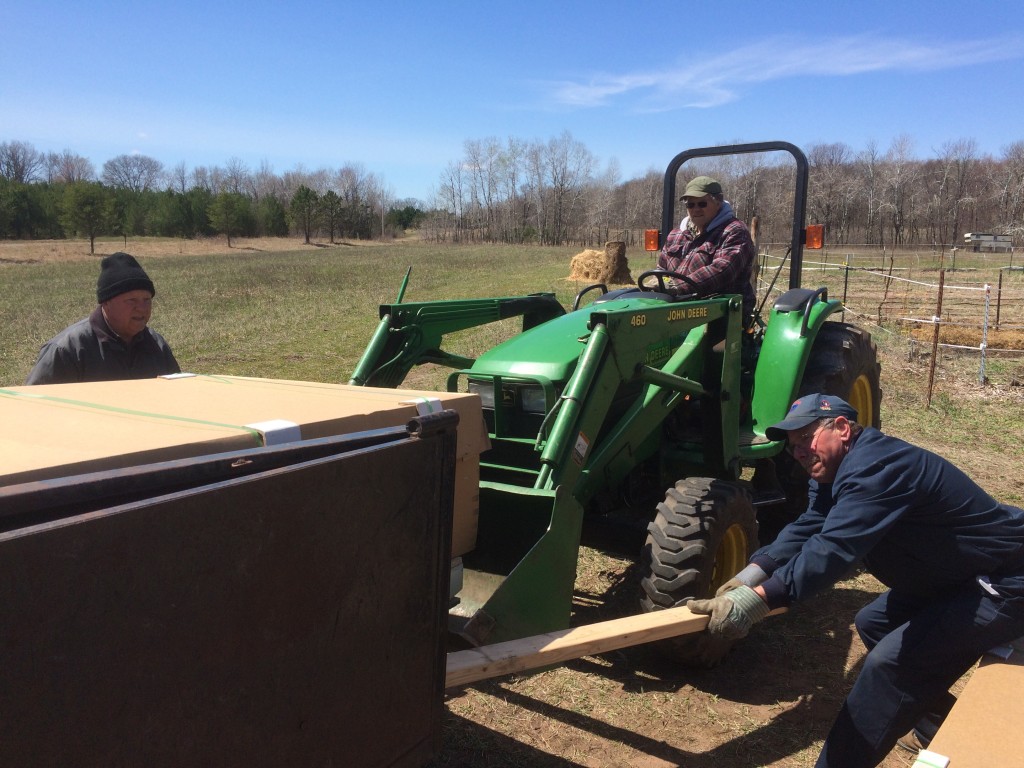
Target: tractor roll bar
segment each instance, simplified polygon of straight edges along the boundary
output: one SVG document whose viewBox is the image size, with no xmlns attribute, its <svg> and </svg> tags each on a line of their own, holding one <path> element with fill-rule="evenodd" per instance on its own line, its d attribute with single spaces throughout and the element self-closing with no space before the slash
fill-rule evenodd
<svg viewBox="0 0 1024 768">
<path fill-rule="evenodd" d="M 663 213 L 659 247 L 663 246 L 665 236 L 675 227 L 676 185 L 677 172 L 684 162 L 693 158 L 776 151 L 787 151 L 796 161 L 796 184 L 793 215 L 790 276 L 789 288 L 801 287 L 802 273 L 802 254 L 804 242 L 804 226 L 809 173 L 807 158 L 801 150 L 791 143 L 779 141 L 764 142 L 691 149 L 683 151 L 674 157 L 666 169 L 663 188 Z"/>
</svg>

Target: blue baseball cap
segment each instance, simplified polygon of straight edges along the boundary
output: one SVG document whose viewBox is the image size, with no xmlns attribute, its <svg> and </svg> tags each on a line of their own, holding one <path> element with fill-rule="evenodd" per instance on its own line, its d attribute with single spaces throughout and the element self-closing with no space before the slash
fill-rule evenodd
<svg viewBox="0 0 1024 768">
<path fill-rule="evenodd" d="M 794 401 L 785 419 L 767 428 L 764 433 L 771 440 L 787 440 L 787 432 L 801 429 L 819 419 L 843 416 L 852 421 L 856 421 L 858 412 L 844 400 L 834 395 L 816 393 L 803 396 Z"/>
</svg>

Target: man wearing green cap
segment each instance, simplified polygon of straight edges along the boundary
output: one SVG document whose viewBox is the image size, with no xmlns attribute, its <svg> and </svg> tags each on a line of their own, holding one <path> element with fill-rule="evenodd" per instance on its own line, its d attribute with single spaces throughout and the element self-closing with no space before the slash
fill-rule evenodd
<svg viewBox="0 0 1024 768">
<path fill-rule="evenodd" d="M 135 258 L 127 253 L 119 252 L 103 258 L 97 285 L 97 306 L 90 316 L 70 326 L 42 346 L 38 359 L 26 382 L 30 385 L 147 378 L 179 372 L 180 368 L 168 344 L 161 335 L 148 328 L 155 291 L 154 284 Z"/>
<path fill-rule="evenodd" d="M 703 296 L 722 293 L 742 295 L 745 323 L 752 317 L 755 301 L 751 278 L 752 269 L 756 261 L 756 250 L 746 225 L 736 217 L 729 202 L 724 200 L 721 184 L 716 180 L 707 176 L 698 176 L 688 183 L 681 198 L 687 209 L 687 216 L 678 228 L 669 233 L 658 259 L 658 268 L 682 274 L 689 281 L 678 289 L 685 292 L 694 292 Z"/>
</svg>

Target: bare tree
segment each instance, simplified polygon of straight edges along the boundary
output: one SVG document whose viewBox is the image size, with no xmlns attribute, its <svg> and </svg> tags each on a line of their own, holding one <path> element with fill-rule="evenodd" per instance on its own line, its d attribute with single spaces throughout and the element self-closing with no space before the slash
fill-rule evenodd
<svg viewBox="0 0 1024 768">
<path fill-rule="evenodd" d="M 216 194 L 215 184 L 210 169 L 205 166 L 196 166 L 191 173 L 191 187 L 204 190 L 212 194 Z"/>
<path fill-rule="evenodd" d="M 501 168 L 502 148 L 497 138 L 489 137 L 481 141 L 466 141 L 464 146 L 466 155 L 465 166 L 470 178 L 469 192 L 471 197 L 470 208 L 474 217 L 478 219 L 475 225 L 482 228 L 482 236 L 488 240 L 494 240 L 498 227 L 499 177 Z"/>
<path fill-rule="evenodd" d="M 545 148 L 546 166 L 551 193 L 553 210 L 551 240 L 554 245 L 568 241 L 568 232 L 574 222 L 574 215 L 579 213 L 578 207 L 585 188 L 591 177 L 595 162 L 594 157 L 581 142 L 574 139 L 567 130 L 562 135 L 549 141 Z"/>
<path fill-rule="evenodd" d="M 878 242 L 882 242 L 882 218 L 880 210 L 882 187 L 881 174 L 883 162 L 880 151 L 874 141 L 869 141 L 866 147 L 857 157 L 855 167 L 858 182 L 857 193 L 862 202 L 864 237 L 866 243 L 875 243 L 877 234 Z"/>
<path fill-rule="evenodd" d="M 386 220 L 388 211 L 395 197 L 393 189 L 389 187 L 380 179 L 371 173 L 368 178 L 368 187 L 372 201 L 371 206 L 376 205 L 376 213 L 379 213 L 379 222 L 381 233 L 381 239 L 383 240 L 387 234 Z M 375 224 L 377 218 L 375 213 Z"/>
<path fill-rule="evenodd" d="M 903 244 L 915 227 L 915 200 L 916 184 L 919 174 L 919 164 L 912 159 L 913 141 L 908 135 L 904 134 L 894 138 L 886 155 L 885 208 L 890 217 L 891 240 L 893 245 Z"/>
<path fill-rule="evenodd" d="M 623 230 L 629 233 L 626 237 L 627 245 L 632 245 L 639 241 L 641 230 L 648 228 L 660 228 L 660 219 L 662 200 L 663 176 L 661 172 L 651 169 L 642 177 L 630 180 L 621 185 L 618 190 L 618 210 Z"/>
<path fill-rule="evenodd" d="M 16 182 L 26 184 L 38 180 L 45 167 L 45 157 L 29 143 L 20 141 L 0 142 L 0 177 Z"/>
<path fill-rule="evenodd" d="M 498 176 L 499 194 L 503 201 L 503 212 L 500 239 L 505 242 L 519 243 L 523 241 L 529 215 L 529 199 L 521 193 L 520 187 L 526 150 L 525 142 L 513 138 L 509 138 L 499 159 L 497 172 Z"/>
<path fill-rule="evenodd" d="M 524 185 L 523 190 L 530 203 L 535 236 L 539 238 L 541 243 L 547 243 L 549 235 L 549 208 L 546 194 L 547 162 L 543 144 L 536 142 L 527 146 L 524 158 Z"/>
<path fill-rule="evenodd" d="M 123 188 L 137 193 L 156 188 L 161 178 L 163 170 L 162 163 L 154 158 L 139 154 L 124 154 L 111 159 L 104 163 L 102 175 L 103 181 L 110 186 Z"/>
<path fill-rule="evenodd" d="M 249 193 L 257 203 L 263 197 L 274 196 L 283 202 L 285 198 L 285 189 L 281 178 L 276 175 L 268 162 L 263 159 L 259 169 L 252 174 L 249 179 Z"/>
<path fill-rule="evenodd" d="M 850 221 L 850 212 L 852 181 L 851 174 L 852 150 L 846 144 L 840 143 L 812 145 L 808 152 L 808 159 L 814 180 L 808 202 L 808 212 L 819 223 L 823 224 L 831 242 L 846 242 Z"/>
<path fill-rule="evenodd" d="M 465 200 L 464 193 L 465 182 L 463 176 L 463 163 L 453 162 L 448 164 L 442 176 L 440 184 L 433 201 L 433 213 L 430 220 L 430 225 L 435 239 L 442 241 L 450 238 L 454 242 L 459 242 L 463 239 L 464 213 Z"/>
<path fill-rule="evenodd" d="M 933 232 L 938 244 L 944 246 L 955 243 L 960 234 L 965 211 L 976 203 L 976 195 L 973 186 L 977 162 L 977 144 L 972 138 L 943 143 L 938 155 L 938 164 L 935 175 L 937 184 L 931 200 L 931 206 L 934 219 Z"/>
<path fill-rule="evenodd" d="M 585 191 L 583 208 L 586 221 L 585 244 L 589 246 L 597 246 L 613 239 L 620 239 L 618 231 L 613 237 L 611 231 L 617 218 L 614 208 L 617 199 L 616 192 L 619 181 L 620 171 L 617 161 L 613 160 L 609 162 L 605 170 L 590 183 Z"/>
<path fill-rule="evenodd" d="M 86 158 L 74 153 L 68 148 L 59 153 L 48 153 L 45 160 L 47 180 L 51 182 L 73 183 L 83 181 L 92 181 L 96 177 L 94 165 Z"/>
<path fill-rule="evenodd" d="M 229 158 L 221 172 L 221 191 L 225 191 L 237 194 L 248 194 L 251 184 L 251 175 L 249 169 L 242 160 L 236 157 Z"/>
<path fill-rule="evenodd" d="M 167 174 L 168 180 L 169 188 L 183 195 L 189 190 L 190 186 L 189 176 L 185 162 L 181 161 L 172 168 Z"/>
<path fill-rule="evenodd" d="M 1004 232 L 1024 236 L 1024 141 L 1017 141 L 1003 148 L 1001 161 L 993 167 L 990 177 L 990 186 L 993 190 L 993 207 L 998 228 Z"/>
</svg>

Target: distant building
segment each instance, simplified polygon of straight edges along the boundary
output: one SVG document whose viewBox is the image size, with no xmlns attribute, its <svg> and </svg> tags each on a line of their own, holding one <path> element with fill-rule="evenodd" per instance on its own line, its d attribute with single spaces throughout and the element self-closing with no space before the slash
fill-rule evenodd
<svg viewBox="0 0 1024 768">
<path fill-rule="evenodd" d="M 965 246 L 976 252 L 1012 252 L 1012 237 L 1009 235 L 1000 235 L 980 233 L 964 233 Z"/>
</svg>

